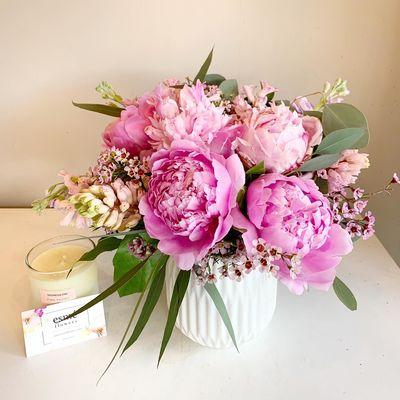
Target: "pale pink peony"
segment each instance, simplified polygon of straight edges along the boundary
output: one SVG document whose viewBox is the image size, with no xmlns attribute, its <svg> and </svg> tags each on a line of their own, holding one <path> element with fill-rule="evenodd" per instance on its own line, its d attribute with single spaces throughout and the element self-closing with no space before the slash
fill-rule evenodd
<svg viewBox="0 0 400 400">
<path fill-rule="evenodd" d="M 193 86 L 189 86 L 185 85 L 175 96 L 165 96 L 164 92 L 157 90 L 153 94 L 152 99 L 156 111 L 151 119 L 151 125 L 146 128 L 146 133 L 150 138 L 151 146 L 156 150 L 169 148 L 174 140 L 189 140 L 194 142 L 202 149 L 219 153 L 226 157 L 230 156 L 233 152 L 232 147 L 232 143 L 241 133 L 241 126 L 234 124 L 231 117 L 223 113 L 223 108 L 215 106 L 206 94 L 204 90 L 205 86 L 199 81 Z"/>
<path fill-rule="evenodd" d="M 243 236 L 247 250 L 251 254 L 254 241 L 261 237 L 267 244 L 281 248 L 283 252 L 294 255 L 302 261 L 295 275 L 282 260 L 276 262 L 279 266 L 278 277 L 293 293 L 300 294 L 310 286 L 327 291 L 332 284 L 336 273 L 335 269 L 342 257 L 352 251 L 352 244 L 349 234 L 338 225 L 333 223 L 332 213 L 328 201 L 311 179 L 303 179 L 293 176 L 289 177 L 275 173 L 262 176 L 250 184 L 247 193 L 247 201 L 248 219 L 244 217 L 237 208 L 233 211 L 234 221 L 234 226 L 246 230 Z"/>
<path fill-rule="evenodd" d="M 362 169 L 368 168 L 369 166 L 368 154 L 360 153 L 356 150 L 346 150 L 343 151 L 340 159 L 328 169 L 318 171 L 318 176 L 328 180 L 328 186 L 329 192 L 339 191 L 343 188 L 355 183 Z"/>
<path fill-rule="evenodd" d="M 296 112 L 292 112 L 288 107 L 282 104 L 279 105 L 273 104 L 260 111 L 258 108 L 253 108 L 250 115 L 247 112 L 246 117 L 243 121 L 244 127 L 244 133 L 236 141 L 237 152 L 247 167 L 256 165 L 263 161 L 267 172 L 284 172 L 289 171 L 300 165 L 310 147 L 316 144 L 321 140 L 322 128 L 319 120 L 313 117 L 305 117 L 301 118 Z"/>
<path fill-rule="evenodd" d="M 158 248 L 163 252 L 173 257 L 180 269 L 189 269 L 206 255 L 210 248 L 227 234 L 232 225 L 231 209 L 236 205 L 236 195 L 244 183 L 245 179 L 243 167 L 237 155 L 232 155 L 226 159 L 219 155 L 214 155 L 201 151 L 195 143 L 188 141 L 173 141 L 169 150 L 160 150 L 153 154 L 150 163 L 152 170 L 152 176 L 149 183 L 148 193 L 141 199 L 139 209 L 144 218 L 145 227 L 150 236 L 159 240 Z"/>
</svg>

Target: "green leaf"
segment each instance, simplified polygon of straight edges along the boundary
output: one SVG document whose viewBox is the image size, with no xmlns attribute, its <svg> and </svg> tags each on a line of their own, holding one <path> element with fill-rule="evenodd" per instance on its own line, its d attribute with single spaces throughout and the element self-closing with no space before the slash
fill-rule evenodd
<svg viewBox="0 0 400 400">
<path fill-rule="evenodd" d="M 81 261 L 90 261 L 96 259 L 98 255 L 104 252 L 115 250 L 117 248 L 118 248 L 122 240 L 115 237 L 108 237 L 110 238 L 105 237 L 105 238 L 99 240 L 97 244 L 93 249 L 86 253 L 82 255 L 82 257 L 78 260 Z"/>
<path fill-rule="evenodd" d="M 322 118 L 322 122 L 324 134 L 327 135 L 335 131 L 346 128 L 360 128 L 364 129 L 366 133 L 362 140 L 358 144 L 359 147 L 364 147 L 368 144 L 369 136 L 368 123 L 363 113 L 355 107 L 349 104 L 343 103 L 335 103 L 333 104 L 329 104 L 324 107 Z"/>
<path fill-rule="evenodd" d="M 228 314 L 226 307 L 222 298 L 218 290 L 215 285 L 215 284 L 207 282 L 204 287 L 210 297 L 213 301 L 223 321 L 223 322 L 226 327 L 236 349 L 239 351 L 238 348 L 233 327 Z"/>
<path fill-rule="evenodd" d="M 328 193 L 328 181 L 325 179 L 324 179 L 317 177 L 317 179 L 315 181 L 321 193 L 326 194 Z"/>
<path fill-rule="evenodd" d="M 344 128 L 335 131 L 324 137 L 314 154 L 331 154 L 340 153 L 345 150 L 350 149 L 355 149 L 363 147 L 367 133 L 364 128 Z"/>
<path fill-rule="evenodd" d="M 357 310 L 357 302 L 353 294 L 349 288 L 336 276 L 333 283 L 333 288 L 335 293 L 339 299 L 348 309 L 352 311 Z"/>
<path fill-rule="evenodd" d="M 312 110 L 308 111 L 304 111 L 303 114 L 307 116 L 310 116 L 318 118 L 320 120 L 322 120 L 322 115 L 323 115 L 321 111 L 317 111 Z"/>
<path fill-rule="evenodd" d="M 205 78 L 211 63 L 213 55 L 213 49 L 212 49 L 201 67 L 199 71 L 194 79 L 194 83 L 196 83 L 198 79 L 199 80 L 202 82 L 204 82 Z"/>
<path fill-rule="evenodd" d="M 324 154 L 306 161 L 299 169 L 299 171 L 304 172 L 309 172 L 327 168 L 331 166 L 333 164 L 338 161 L 341 155 L 339 154 Z"/>
<path fill-rule="evenodd" d="M 219 87 L 222 93 L 225 98 L 230 99 L 238 95 L 238 84 L 236 80 L 237 79 L 229 79 L 222 82 Z"/>
<path fill-rule="evenodd" d="M 276 92 L 272 92 L 268 94 L 267 97 L 267 103 L 270 103 L 273 99 L 275 95 Z"/>
<path fill-rule="evenodd" d="M 133 268 L 126 273 L 117 281 L 93 299 L 83 306 L 69 315 L 68 315 L 66 319 L 72 318 L 95 305 L 106 298 L 112 294 L 125 284 L 137 274 L 147 263 L 151 261 L 153 257 L 159 256 L 158 250 L 154 253 L 148 258 L 142 261 Z"/>
<path fill-rule="evenodd" d="M 153 283 L 154 273 L 159 271 L 160 265 L 164 266 L 169 256 L 166 256 L 162 253 L 159 252 L 159 256 L 157 260 L 157 265 L 148 281 L 146 282 L 146 286 L 145 290 L 139 296 L 137 300 L 129 321 L 123 335 L 117 348 L 113 356 L 107 365 L 105 369 L 99 378 L 97 383 L 98 385 L 102 378 L 107 372 L 111 366 L 119 352 L 123 344 L 138 310 L 148 286 L 152 281 Z M 122 356 L 124 349 L 120 356 Z"/>
<path fill-rule="evenodd" d="M 260 163 L 254 166 L 248 170 L 246 171 L 246 175 L 260 175 L 264 173 L 265 172 L 264 161 L 261 161 Z"/>
<path fill-rule="evenodd" d="M 156 273 L 149 289 L 146 299 L 131 336 L 127 342 L 123 350 L 121 355 L 130 347 L 134 344 L 139 337 L 147 323 L 160 297 L 163 287 L 165 279 L 166 263 L 169 256 L 163 255 L 160 259 L 156 267 Z"/>
<path fill-rule="evenodd" d="M 189 283 L 191 271 L 189 270 L 180 270 L 176 280 L 171 298 L 167 320 L 162 340 L 158 361 L 157 367 L 158 367 L 165 350 L 170 338 L 178 315 L 179 310 L 187 289 Z"/>
<path fill-rule="evenodd" d="M 125 110 L 122 108 L 107 105 L 99 104 L 94 104 L 80 103 L 72 102 L 74 106 L 83 109 L 99 113 L 115 117 L 120 117 L 121 112 Z"/>
<path fill-rule="evenodd" d="M 116 281 L 131 269 L 141 262 L 141 259 L 134 256 L 128 248 L 128 244 L 135 238 L 139 236 L 147 241 L 148 236 L 141 234 L 133 234 L 131 235 L 127 235 L 122 241 L 115 254 L 113 259 L 114 271 L 114 281 Z M 151 261 L 145 265 L 138 274 L 125 285 L 120 287 L 118 290 L 119 296 L 121 297 L 135 293 L 142 292 L 144 289 L 147 281 L 154 267 L 153 262 Z"/>
<path fill-rule="evenodd" d="M 219 74 L 207 74 L 205 77 L 205 83 L 207 83 L 209 85 L 215 85 L 219 86 L 226 78 Z"/>
<path fill-rule="evenodd" d="M 244 203 L 247 189 L 246 186 L 243 186 L 239 191 L 237 195 L 237 202 L 239 206 L 239 208 L 242 208 Z"/>
</svg>

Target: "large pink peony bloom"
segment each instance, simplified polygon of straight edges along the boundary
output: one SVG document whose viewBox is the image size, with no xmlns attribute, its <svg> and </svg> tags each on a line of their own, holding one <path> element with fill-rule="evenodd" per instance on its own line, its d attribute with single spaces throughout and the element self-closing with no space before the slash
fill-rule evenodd
<svg viewBox="0 0 400 400">
<path fill-rule="evenodd" d="M 306 154 L 312 146 L 316 145 L 322 136 L 322 127 L 319 121 L 313 117 L 309 117 L 301 118 L 296 112 L 292 112 L 288 107 L 282 104 L 278 105 L 274 104 L 263 109 L 253 108 L 250 115 L 248 111 L 244 120 L 242 121 L 244 125 L 244 133 L 235 142 L 238 153 L 248 168 L 263 161 L 266 171 L 283 173 L 297 167 L 303 160 Z"/>
<path fill-rule="evenodd" d="M 232 226 L 233 221 L 230 210 L 235 206 L 237 193 L 244 184 L 245 179 L 243 167 L 237 155 L 232 155 L 226 159 L 219 155 L 211 155 L 198 149 L 194 143 L 189 141 L 176 141 L 171 143 L 171 150 L 161 150 L 153 154 L 151 159 L 152 175 L 149 185 L 148 193 L 140 201 L 139 209 L 144 218 L 145 227 L 150 236 L 159 240 L 158 248 L 163 252 L 173 257 L 179 267 L 183 269 L 190 269 L 194 263 L 201 260 L 212 246 L 226 235 Z"/>
<path fill-rule="evenodd" d="M 247 249 L 251 253 L 254 240 L 262 237 L 269 245 L 279 247 L 286 253 L 297 255 L 301 260 L 300 270 L 294 275 L 283 261 L 277 261 L 279 266 L 278 277 L 291 291 L 300 295 L 309 285 L 319 289 L 326 290 L 332 285 L 335 275 L 335 268 L 341 260 L 342 256 L 349 253 L 352 249 L 352 242 L 348 233 L 338 225 L 333 223 L 332 216 L 328 201 L 311 179 L 301 179 L 294 176 L 288 177 L 274 172 L 263 176 L 252 182 L 248 189 L 247 196 L 248 220 L 236 208 L 233 213 L 235 226 L 247 230 L 243 235 Z"/>
<path fill-rule="evenodd" d="M 234 124 L 232 118 L 224 113 L 223 107 L 216 107 L 204 91 L 205 87 L 199 80 L 194 86 L 189 86 L 185 85 L 175 96 L 165 96 L 163 92 L 155 91 L 153 96 L 154 106 L 156 111 L 151 120 L 151 125 L 146 130 L 146 134 L 150 137 L 151 145 L 155 150 L 164 149 L 168 149 L 173 141 L 178 140 L 191 140 L 204 150 L 210 150 L 228 157 L 233 154 L 232 143 L 241 133 L 242 125 Z"/>
</svg>

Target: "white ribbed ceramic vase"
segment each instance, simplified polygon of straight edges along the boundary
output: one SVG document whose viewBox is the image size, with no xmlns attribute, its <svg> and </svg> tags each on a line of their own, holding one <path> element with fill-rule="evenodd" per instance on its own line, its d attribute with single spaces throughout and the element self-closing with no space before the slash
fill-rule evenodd
<svg viewBox="0 0 400 400">
<path fill-rule="evenodd" d="M 276 299 L 277 283 L 276 279 L 258 271 L 253 271 L 240 282 L 233 281 L 229 279 L 221 279 L 217 281 L 216 285 L 224 301 L 234 329 L 237 342 L 239 344 L 249 341 L 258 336 L 270 322 L 276 307 Z M 202 345 L 215 348 L 226 348 L 234 346 L 230 336 L 214 304 L 203 287 L 195 282 L 195 277 L 192 272 L 186 295 L 183 300 L 176 322 L 176 327 L 185 335 L 194 341 Z M 170 257 L 167 265 L 166 276 L 166 291 L 168 307 L 171 297 L 175 281 L 179 271 Z"/>
</svg>

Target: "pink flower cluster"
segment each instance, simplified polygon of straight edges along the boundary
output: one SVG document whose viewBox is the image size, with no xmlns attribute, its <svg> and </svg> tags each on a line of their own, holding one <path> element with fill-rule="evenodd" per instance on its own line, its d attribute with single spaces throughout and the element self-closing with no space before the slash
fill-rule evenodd
<svg viewBox="0 0 400 400">
<path fill-rule="evenodd" d="M 242 230 L 245 249 L 236 251 L 228 268 L 226 263 L 221 266 L 220 275 L 241 279 L 243 270 L 248 272 L 257 267 L 272 272 L 295 293 L 301 294 L 309 286 L 327 290 L 335 278 L 335 269 L 342 257 L 352 249 L 349 232 L 335 221 L 329 202 L 322 194 L 312 180 L 285 175 L 300 166 L 322 139 L 322 127 L 320 119 L 298 113 L 285 104 L 271 101 L 276 89 L 262 81 L 260 90 L 253 86 L 244 86 L 239 95 L 230 102 L 222 101 L 219 89 L 199 82 L 177 88 L 176 81 L 167 81 L 157 86 L 155 90 L 130 102 L 117 121 L 107 127 L 103 135 L 105 146 L 124 148 L 142 160 L 150 156 L 151 175 L 147 190 L 139 205 L 146 229 L 150 236 L 159 240 L 158 249 L 173 257 L 180 268 L 189 269 L 204 262 L 233 227 Z M 348 186 L 366 164 L 365 158 L 354 151 L 344 152 L 341 160 L 326 172 L 331 187 Z M 235 199 L 245 183 L 245 170 L 262 162 L 267 174 L 252 182 L 247 190 L 247 216 L 240 212 Z M 254 250 L 261 245 L 262 240 L 266 249 L 279 251 L 274 262 Z M 215 274 L 204 276 L 204 267 L 200 276 L 213 281 Z M 324 172 L 320 170 L 319 175 L 324 178 Z"/>
<path fill-rule="evenodd" d="M 222 86 L 208 85 L 199 81 L 182 84 L 176 80 L 169 80 L 159 84 L 155 89 L 133 100 L 124 100 L 105 82 L 99 87 L 103 97 L 125 107 L 119 118 L 107 126 L 103 134 L 104 150 L 88 174 L 77 177 L 63 173 L 64 183 L 48 195 L 38 208 L 50 199 L 56 207 L 67 209 L 67 222 L 74 222 L 78 225 L 124 231 L 143 224 L 150 237 L 157 240 L 158 250 L 172 257 L 179 268 L 188 270 L 193 268 L 201 283 L 214 282 L 219 276 L 239 280 L 255 269 L 272 274 L 296 294 L 301 294 L 310 287 L 325 290 L 330 289 L 336 274 L 336 269 L 342 258 L 352 250 L 352 238 L 359 237 L 367 238 L 374 233 L 374 218 L 370 212 L 364 212 L 368 199 L 361 189 L 351 188 L 361 171 L 369 166 L 368 155 L 354 150 L 344 150 L 339 160 L 328 168 L 306 174 L 298 167 L 318 154 L 313 151 L 323 140 L 323 125 L 318 117 L 307 115 L 306 110 L 322 110 L 327 104 L 340 101 L 348 92 L 345 81 L 338 79 L 333 85 L 325 84 L 320 102 L 315 107 L 303 96 L 290 103 L 272 100 L 277 90 L 263 80 L 259 88 L 252 85 L 243 86 L 236 96 L 227 96 Z M 138 237 L 128 245 L 130 252 L 142 259 L 156 250 Z M 324 195 L 314 181 L 327 180 L 328 194 Z M 395 175 L 383 191 L 387 191 L 400 179 Z"/>
</svg>

